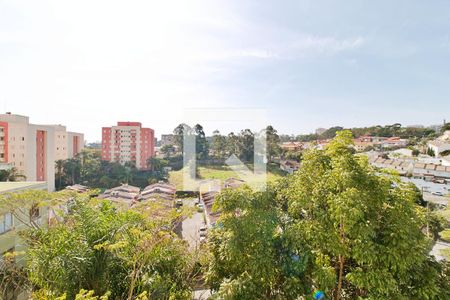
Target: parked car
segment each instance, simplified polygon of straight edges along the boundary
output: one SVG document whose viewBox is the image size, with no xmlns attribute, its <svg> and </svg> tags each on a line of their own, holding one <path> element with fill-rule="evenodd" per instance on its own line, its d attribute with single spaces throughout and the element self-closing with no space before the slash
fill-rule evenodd
<svg viewBox="0 0 450 300">
<path fill-rule="evenodd" d="M 206 226 L 202 226 L 199 230 L 200 237 L 206 237 L 207 233 L 207 228 Z"/>
<path fill-rule="evenodd" d="M 183 204 L 183 203 L 181 199 L 177 199 L 176 202 L 176 207 L 178 208 L 184 205 Z"/>
<path fill-rule="evenodd" d="M 432 192 L 432 195 L 439 196 L 443 196 L 445 195 L 441 192 Z"/>
</svg>

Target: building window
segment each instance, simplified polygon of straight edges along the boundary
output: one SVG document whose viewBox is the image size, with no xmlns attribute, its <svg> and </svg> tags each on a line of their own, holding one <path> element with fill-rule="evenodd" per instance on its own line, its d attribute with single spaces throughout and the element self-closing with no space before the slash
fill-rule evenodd
<svg viewBox="0 0 450 300">
<path fill-rule="evenodd" d="M 10 231 L 13 227 L 13 218 L 11 213 L 7 213 L 0 217 L 0 234 L 6 233 L 6 232 Z"/>
</svg>

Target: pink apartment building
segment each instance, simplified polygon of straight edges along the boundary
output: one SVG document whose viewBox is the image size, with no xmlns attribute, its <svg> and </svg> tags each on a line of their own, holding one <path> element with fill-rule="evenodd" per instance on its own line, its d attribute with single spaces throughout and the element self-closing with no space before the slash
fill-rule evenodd
<svg viewBox="0 0 450 300">
<path fill-rule="evenodd" d="M 134 162 L 137 168 L 142 169 L 147 169 L 147 160 L 154 155 L 154 130 L 150 128 L 144 128 L 140 122 L 118 122 L 116 126 L 102 128 L 102 159 L 107 161 L 116 162 L 123 164 L 127 162 Z"/>
</svg>

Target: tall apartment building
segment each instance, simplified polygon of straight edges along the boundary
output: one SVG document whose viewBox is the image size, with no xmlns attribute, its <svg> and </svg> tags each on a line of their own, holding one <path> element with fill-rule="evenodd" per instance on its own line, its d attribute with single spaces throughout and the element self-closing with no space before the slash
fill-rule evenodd
<svg viewBox="0 0 450 300">
<path fill-rule="evenodd" d="M 55 140 L 55 160 L 63 160 L 75 157 L 84 147 L 84 135 L 80 133 L 70 132 L 67 131 L 65 126 L 61 125 L 52 125 L 55 130 L 54 136 Z"/>
<path fill-rule="evenodd" d="M 154 140 L 154 130 L 150 128 L 144 128 L 140 122 L 118 122 L 116 126 L 102 128 L 102 160 L 118 162 L 122 164 L 129 162 L 134 162 L 137 168 L 142 169 L 147 169 L 147 159 L 155 155 L 154 149 L 155 145 Z"/>
<path fill-rule="evenodd" d="M 71 157 L 82 149 L 84 143 L 82 134 L 65 132 L 65 127 L 58 125 L 42 125 L 30 124 L 28 116 L 15 115 L 10 113 L 5 114 L 0 114 L 0 165 L 16 168 L 18 172 L 26 177 L 26 181 L 47 181 L 48 189 L 54 191 L 55 171 L 55 161 L 58 159 L 66 159 Z"/>
</svg>

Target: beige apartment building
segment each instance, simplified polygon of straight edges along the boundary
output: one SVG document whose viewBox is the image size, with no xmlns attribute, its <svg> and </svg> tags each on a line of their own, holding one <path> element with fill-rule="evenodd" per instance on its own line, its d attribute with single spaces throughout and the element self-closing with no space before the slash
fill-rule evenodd
<svg viewBox="0 0 450 300">
<path fill-rule="evenodd" d="M 65 126 L 59 125 L 38 125 L 29 123 L 29 117 L 8 113 L 4 114 L 0 114 L 0 164 L 5 168 L 15 167 L 18 172 L 26 177 L 26 181 L 47 181 L 49 191 L 54 190 L 55 170 L 55 161 L 59 159 L 67 159 L 72 157 L 78 153 L 84 147 L 83 135 L 78 133 L 67 132 Z"/>
<path fill-rule="evenodd" d="M 66 130 L 66 126 L 60 125 L 51 125 L 55 129 L 54 133 L 55 145 L 55 161 L 59 160 L 63 160 L 67 159 L 72 158 L 78 154 L 84 147 L 84 136 L 82 133 L 70 132 Z"/>
</svg>

